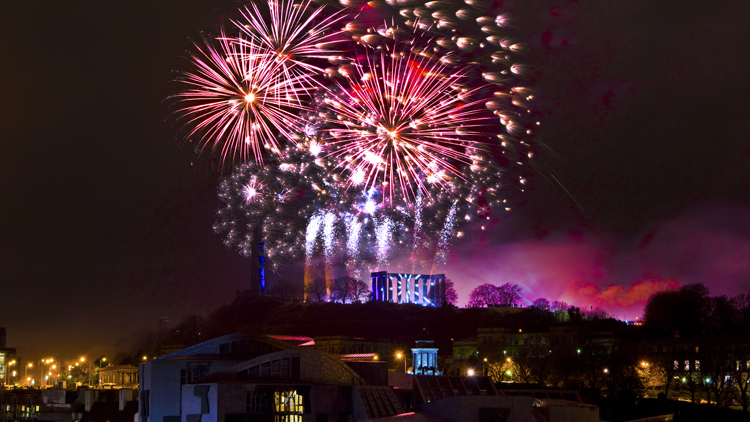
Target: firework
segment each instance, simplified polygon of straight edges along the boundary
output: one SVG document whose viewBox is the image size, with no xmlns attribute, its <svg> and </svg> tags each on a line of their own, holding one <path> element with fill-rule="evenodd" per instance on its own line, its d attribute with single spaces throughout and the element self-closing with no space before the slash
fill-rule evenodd
<svg viewBox="0 0 750 422">
<path fill-rule="evenodd" d="M 240 11 L 232 35 L 221 31 L 215 39 L 205 39 L 190 58 L 193 68 L 180 79 L 188 88 L 173 97 L 179 101 L 178 114 L 190 141 L 197 141 L 199 150 L 211 150 L 225 162 L 240 162 L 220 185 L 219 196 L 226 205 L 219 210 L 215 230 L 225 236 L 224 243 L 248 257 L 256 241 L 264 240 L 270 265 L 276 270 L 284 263 L 304 256 L 307 267 L 325 261 L 327 281 L 343 272 L 358 275 L 365 270 L 411 264 L 412 272 L 447 263 L 451 240 L 473 228 L 483 231 L 494 210 L 508 208 L 501 194 L 504 183 L 523 185 L 523 176 L 515 177 L 512 167 L 526 163 L 533 155 L 531 93 L 521 79 L 533 69 L 516 61 L 525 46 L 513 40 L 511 17 L 480 1 L 453 2 L 412 0 L 363 3 L 341 0 L 344 10 L 315 5 L 309 0 L 256 1 Z"/>
<path fill-rule="evenodd" d="M 210 149 L 225 162 L 253 160 L 262 163 L 264 148 L 278 151 L 277 134 L 290 138 L 305 124 L 297 112 L 306 108 L 301 99 L 311 90 L 311 81 L 303 75 L 286 78 L 277 78 L 278 74 L 283 71 L 283 64 L 262 53 L 261 47 L 248 42 L 239 42 L 237 38 L 230 38 L 222 31 L 216 40 L 204 39 L 204 46 L 196 44 L 197 53 L 189 57 L 194 70 L 185 72 L 179 80 L 189 88 L 174 96 L 179 104 L 178 115 L 187 131 L 185 139 L 191 142 L 196 139 L 200 151 Z"/>
<path fill-rule="evenodd" d="M 368 56 L 344 82 L 337 82 L 336 89 L 326 93 L 319 107 L 327 116 L 325 132 L 328 153 L 349 176 L 349 184 L 367 190 L 379 186 L 389 187 L 388 202 L 392 203 L 394 198 L 414 199 L 418 192 L 429 193 L 430 185 L 444 186 L 448 178 L 461 176 L 460 167 L 471 163 L 471 150 L 477 147 L 479 137 L 486 136 L 480 129 L 488 124 L 482 100 L 472 98 L 481 90 L 481 86 L 469 91 L 457 91 L 453 88 L 464 76 L 426 58 L 410 53 L 390 53 L 383 51 L 374 60 Z"/>
<path fill-rule="evenodd" d="M 264 53 L 280 63 L 282 72 L 277 77 L 291 79 L 301 75 L 323 74 L 324 70 L 320 65 L 320 61 L 330 59 L 336 44 L 342 41 L 341 31 L 330 29 L 340 26 L 346 12 L 339 11 L 328 14 L 324 13 L 326 6 L 315 7 L 309 0 L 298 3 L 292 0 L 275 0 L 266 4 L 267 10 L 255 3 L 241 11 L 242 19 L 232 21 L 246 37 L 240 38 L 240 42 L 260 46 Z"/>
</svg>

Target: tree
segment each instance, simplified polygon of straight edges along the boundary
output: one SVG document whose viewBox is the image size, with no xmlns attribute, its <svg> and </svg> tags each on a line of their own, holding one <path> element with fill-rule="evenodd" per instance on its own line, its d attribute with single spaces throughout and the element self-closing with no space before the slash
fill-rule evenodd
<svg viewBox="0 0 750 422">
<path fill-rule="evenodd" d="M 496 286 L 486 283 L 475 288 L 470 295 L 469 307 L 482 307 L 499 306 L 508 307 L 513 306 L 519 302 L 522 297 L 521 293 L 522 287 L 514 283 L 506 283 L 500 286 Z"/>
<path fill-rule="evenodd" d="M 458 297 L 457 293 L 454 287 L 454 283 L 449 279 L 445 279 L 445 304 L 449 304 L 457 307 Z M 433 298 L 437 302 L 440 296 L 440 285 L 432 285 L 428 294 L 428 298 Z"/>
<path fill-rule="evenodd" d="M 740 404 L 746 413 L 750 404 L 750 346 L 738 341 L 733 350 L 733 360 L 735 364 L 732 369 L 731 384 L 733 396 Z"/>
<path fill-rule="evenodd" d="M 580 347 L 581 351 L 579 355 L 580 363 L 583 373 L 583 380 L 585 385 L 590 389 L 600 388 L 605 376 L 604 372 L 610 360 L 611 351 L 608 345 L 590 340 L 586 340 Z"/>
<path fill-rule="evenodd" d="M 545 385 L 553 369 L 553 359 L 550 345 L 543 341 L 541 336 L 536 335 L 529 338 L 531 344 L 526 344 L 521 346 L 515 359 L 517 365 L 526 369 L 519 371 L 519 375 L 523 373 L 527 372 L 530 379 L 537 383 Z"/>
<path fill-rule="evenodd" d="M 706 390 L 708 403 L 712 402 L 709 396 L 713 393 L 717 406 L 722 406 L 725 402 L 726 397 L 725 390 L 728 385 L 727 377 L 734 368 L 733 354 L 731 349 L 734 347 L 730 339 L 724 336 L 704 336 L 699 347 L 700 353 L 700 366 L 699 370 L 701 374 L 701 380 Z"/>
<path fill-rule="evenodd" d="M 331 299 L 333 302 L 348 303 L 365 300 L 369 294 L 369 288 L 365 282 L 348 276 L 344 276 L 333 280 L 331 287 Z"/>
<path fill-rule="evenodd" d="M 282 298 L 288 300 L 296 300 L 300 298 L 302 291 L 301 286 L 290 280 L 286 279 L 279 279 L 274 282 L 270 287 L 269 292 L 274 296 Z"/>
<path fill-rule="evenodd" d="M 704 313 L 706 309 L 706 302 L 708 298 L 708 289 L 701 283 L 682 286 L 679 290 L 671 290 L 654 293 L 649 299 L 644 311 L 644 321 L 646 325 L 664 334 L 671 335 L 674 331 L 678 331 L 682 337 L 692 337 L 701 333 L 704 328 Z"/>
<path fill-rule="evenodd" d="M 354 280 L 354 282 L 350 284 L 350 296 L 353 302 L 358 301 L 362 302 L 367 300 L 370 296 L 370 289 L 367 283 L 361 280 Z"/>
<path fill-rule="evenodd" d="M 582 316 L 581 312 L 579 308 L 574 306 L 571 306 L 567 311 L 568 316 L 571 323 L 581 323 L 583 319 Z"/>
<path fill-rule="evenodd" d="M 558 300 L 552 302 L 551 306 L 551 310 L 554 316 L 555 322 L 564 322 L 569 319 L 569 315 L 567 313 L 568 308 L 570 307 L 566 302 L 562 301 L 556 301 Z"/>
<path fill-rule="evenodd" d="M 470 294 L 470 299 L 468 305 L 470 307 L 487 307 L 496 305 L 499 301 L 497 287 L 489 283 L 485 283 L 476 287 Z"/>
<path fill-rule="evenodd" d="M 519 303 L 522 298 L 522 287 L 517 284 L 513 283 L 506 283 L 496 288 L 498 290 L 497 297 L 499 301 L 497 305 L 505 307 L 510 307 L 514 306 Z"/>
<path fill-rule="evenodd" d="M 305 292 L 307 295 L 307 301 L 311 301 L 320 302 L 326 297 L 327 293 L 327 288 L 325 280 L 320 277 L 316 277 L 309 285 L 305 286 Z"/>
<path fill-rule="evenodd" d="M 458 300 L 458 296 L 456 291 L 454 287 L 454 283 L 449 279 L 445 279 L 445 303 L 453 305 L 453 306 L 457 306 Z"/>
<path fill-rule="evenodd" d="M 655 374 L 659 381 L 664 387 L 665 398 L 668 397 L 671 384 L 679 368 L 679 364 L 675 368 L 675 362 L 681 360 L 678 354 L 678 346 L 671 342 L 669 342 L 656 346 L 658 350 L 649 357 L 651 371 Z"/>
<path fill-rule="evenodd" d="M 497 359 L 490 360 L 484 363 L 485 375 L 490 377 L 493 382 L 496 383 L 503 382 L 506 377 L 510 377 L 510 373 L 509 375 L 508 372 L 512 372 L 513 365 L 510 359 L 502 357 L 500 357 Z"/>
<path fill-rule="evenodd" d="M 532 303 L 531 307 L 542 311 L 551 311 L 551 305 L 549 301 L 547 299 L 543 298 L 538 298 Z"/>
<path fill-rule="evenodd" d="M 589 321 L 604 319 L 606 319 L 610 316 L 602 308 L 599 307 L 595 308 L 591 308 L 590 310 L 582 312 L 584 318 Z"/>
</svg>

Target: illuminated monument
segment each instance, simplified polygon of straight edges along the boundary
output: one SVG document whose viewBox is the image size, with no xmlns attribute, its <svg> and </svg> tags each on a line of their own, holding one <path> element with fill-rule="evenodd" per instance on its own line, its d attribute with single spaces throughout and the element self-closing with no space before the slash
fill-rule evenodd
<svg viewBox="0 0 750 422">
<path fill-rule="evenodd" d="M 383 271 L 371 273 L 372 284 L 371 291 L 371 300 L 376 301 L 404 304 L 410 303 L 425 306 L 437 307 L 445 304 L 445 274 L 422 275 L 418 274 L 390 273 Z"/>
</svg>

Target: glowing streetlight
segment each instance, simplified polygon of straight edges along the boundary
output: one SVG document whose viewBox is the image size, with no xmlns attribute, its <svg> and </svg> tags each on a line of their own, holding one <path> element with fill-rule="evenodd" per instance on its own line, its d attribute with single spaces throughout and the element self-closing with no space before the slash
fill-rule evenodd
<svg viewBox="0 0 750 422">
<path fill-rule="evenodd" d="M 468 369 L 467 371 L 467 375 L 470 377 L 474 376 L 475 374 L 475 373 L 474 369 Z"/>
<path fill-rule="evenodd" d="M 397 355 L 397 359 L 403 359 L 404 363 L 404 373 L 408 373 L 407 372 L 406 360 L 405 355 L 400 352 L 397 352 L 396 357 Z"/>
</svg>

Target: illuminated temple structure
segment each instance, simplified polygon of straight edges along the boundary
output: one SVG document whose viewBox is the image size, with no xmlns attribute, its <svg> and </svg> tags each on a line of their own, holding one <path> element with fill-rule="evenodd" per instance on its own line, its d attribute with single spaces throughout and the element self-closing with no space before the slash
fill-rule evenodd
<svg viewBox="0 0 750 422">
<path fill-rule="evenodd" d="M 434 274 L 430 275 L 395 273 L 389 273 L 385 271 L 371 273 L 372 284 L 371 291 L 371 300 L 375 301 L 388 302 L 403 304 L 409 303 L 433 307 L 442 306 L 445 302 L 445 274 Z"/>
</svg>

